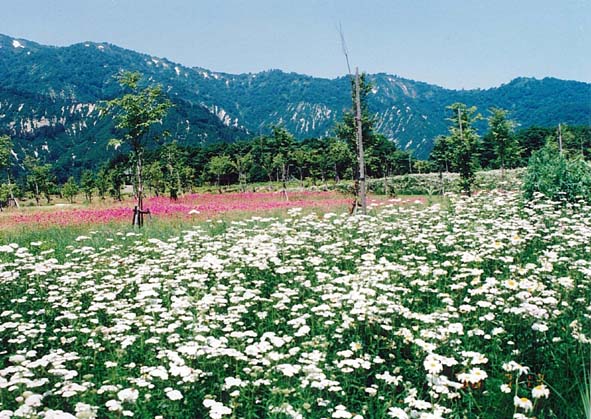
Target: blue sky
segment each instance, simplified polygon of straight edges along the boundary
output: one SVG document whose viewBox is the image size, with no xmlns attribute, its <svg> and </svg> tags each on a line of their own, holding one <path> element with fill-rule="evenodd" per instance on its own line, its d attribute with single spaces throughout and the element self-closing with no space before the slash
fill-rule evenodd
<svg viewBox="0 0 591 419">
<path fill-rule="evenodd" d="M 0 33 L 53 45 L 65 45 L 85 41 L 103 41 L 191 66 L 232 73 L 255 72 L 268 69 L 276 69 L 332 78 L 345 74 L 347 70 L 338 32 L 339 22 L 344 31 L 352 65 L 371 73 L 384 72 L 453 88 L 484 88 L 497 86 L 519 76 L 540 77 L 548 76 L 591 82 L 591 0 L 363 0 L 249 0 L 16 0 L 5 4 L 0 15 Z"/>
</svg>

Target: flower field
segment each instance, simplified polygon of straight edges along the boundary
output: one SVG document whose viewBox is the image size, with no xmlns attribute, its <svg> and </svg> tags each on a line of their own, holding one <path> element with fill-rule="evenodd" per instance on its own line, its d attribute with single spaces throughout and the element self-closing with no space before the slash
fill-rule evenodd
<svg viewBox="0 0 591 419">
<path fill-rule="evenodd" d="M 314 208 L 336 208 L 349 206 L 352 199 L 347 199 L 341 194 L 334 192 L 319 192 L 297 191 L 288 195 L 288 201 L 279 192 L 263 192 L 212 194 L 189 194 L 181 197 L 174 202 L 167 197 L 152 197 L 145 200 L 145 208 L 150 209 L 152 216 L 159 218 L 168 218 L 201 219 L 231 212 L 261 212 L 284 209 L 293 207 Z M 135 200 L 121 202 L 96 203 L 91 206 L 73 208 L 69 206 L 37 208 L 26 208 L 22 211 L 0 213 L 0 229 L 23 225 L 49 226 L 88 225 L 116 222 L 131 222 Z"/>
<path fill-rule="evenodd" d="M 103 238 L 92 232 L 69 243 L 62 254 L 42 241 L 0 244 L 0 418 L 417 418 L 583 418 L 581 391 L 585 391 L 591 346 L 591 208 L 573 207 L 558 209 L 544 201 L 521 207 L 515 193 L 484 193 L 472 198 L 452 198 L 448 206 L 381 205 L 368 216 L 327 213 L 319 215 L 292 208 L 285 217 L 258 216 L 226 223 L 214 232 L 202 223 L 173 236 L 154 238 L 127 229 Z"/>
</svg>

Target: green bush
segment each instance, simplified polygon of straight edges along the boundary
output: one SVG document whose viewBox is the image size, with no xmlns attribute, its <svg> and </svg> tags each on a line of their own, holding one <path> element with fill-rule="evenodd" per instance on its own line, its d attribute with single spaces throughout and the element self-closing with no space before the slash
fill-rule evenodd
<svg viewBox="0 0 591 419">
<path fill-rule="evenodd" d="M 402 195 L 433 195 L 445 192 L 460 193 L 462 189 L 460 176 L 456 173 L 446 173 L 441 175 L 437 173 L 415 174 L 408 174 L 387 178 L 389 194 Z M 481 171 L 476 173 L 473 190 L 480 191 L 500 189 L 505 190 L 520 190 L 523 173 L 523 169 L 513 169 L 511 170 L 505 170 L 505 175 L 502 179 L 500 170 Z M 370 192 L 380 194 L 384 193 L 384 179 L 369 179 L 367 185 Z"/>
<path fill-rule="evenodd" d="M 563 202 L 575 202 L 581 199 L 591 203 L 591 165 L 580 157 L 574 158 L 567 158 L 551 147 L 544 148 L 532 154 L 524 179 L 523 188 L 524 199 L 530 200 L 538 194 L 542 194 L 550 200 Z"/>
</svg>

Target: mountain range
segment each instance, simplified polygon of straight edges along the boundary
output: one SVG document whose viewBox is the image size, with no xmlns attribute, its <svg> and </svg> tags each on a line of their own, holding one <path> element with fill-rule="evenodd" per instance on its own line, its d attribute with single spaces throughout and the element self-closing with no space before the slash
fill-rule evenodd
<svg viewBox="0 0 591 419">
<path fill-rule="evenodd" d="M 332 135 L 335 125 L 351 106 L 351 84 L 349 76 L 327 79 L 275 70 L 244 74 L 229 74 L 196 67 L 190 68 L 169 60 L 125 49 L 106 43 L 84 42 L 65 47 L 46 46 L 27 40 L 0 35 L 0 133 L 10 134 L 16 143 L 15 152 L 19 159 L 26 153 L 34 152 L 60 167 L 91 167 L 111 156 L 114 151 L 105 146 L 116 134 L 111 120 L 99 117 L 98 105 L 103 101 L 117 96 L 122 92 L 114 76 L 122 70 L 140 71 L 150 83 L 161 84 L 175 106 L 163 123 L 181 145 L 201 145 L 220 141 L 231 142 L 268 133 L 273 125 L 282 125 L 300 139 Z M 457 101 L 476 106 L 485 118 L 491 106 L 508 109 L 510 117 L 520 126 L 590 125 L 591 121 L 591 84 L 550 78 L 518 78 L 493 89 L 453 90 L 388 74 L 368 74 L 372 87 L 368 103 L 370 110 L 375 117 L 377 130 L 396 143 L 400 149 L 411 150 L 418 158 L 427 158 L 437 135 L 447 133 L 447 106 Z M 483 132 L 487 127 L 484 118 L 477 127 Z"/>
</svg>

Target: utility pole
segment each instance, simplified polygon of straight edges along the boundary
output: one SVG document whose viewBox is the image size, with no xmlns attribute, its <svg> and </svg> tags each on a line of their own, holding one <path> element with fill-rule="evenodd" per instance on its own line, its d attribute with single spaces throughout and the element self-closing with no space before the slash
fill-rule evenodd
<svg viewBox="0 0 591 419">
<path fill-rule="evenodd" d="M 356 96 L 355 94 L 356 108 L 357 141 L 358 149 L 359 173 L 359 194 L 362 210 L 363 215 L 367 214 L 366 191 L 365 174 L 364 151 L 363 147 L 362 128 L 361 103 L 360 98 L 360 81 L 358 68 L 356 68 L 355 86 Z"/>
</svg>

